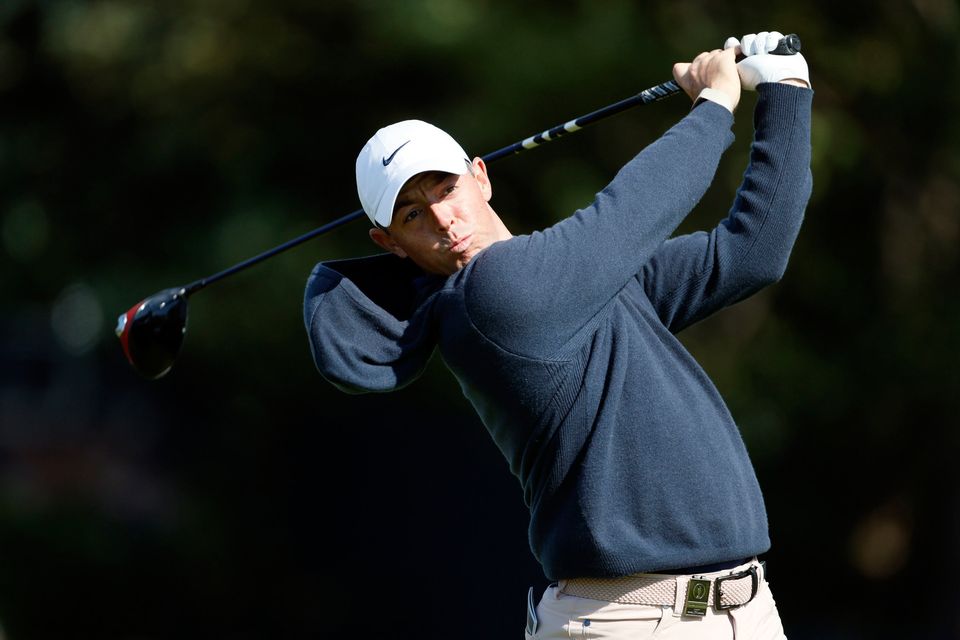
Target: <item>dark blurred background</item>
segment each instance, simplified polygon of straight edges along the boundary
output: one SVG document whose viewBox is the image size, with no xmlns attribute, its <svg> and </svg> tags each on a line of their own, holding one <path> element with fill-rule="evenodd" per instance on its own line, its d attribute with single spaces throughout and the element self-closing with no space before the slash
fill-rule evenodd
<svg viewBox="0 0 960 640">
<path fill-rule="evenodd" d="M 955 0 L 769 3 L 584 1 L 372 0 L 338 3 L 321 0 L 0 0 L 0 616 L 5 638 L 167 638 L 202 632 L 215 637 L 520 638 L 527 587 L 547 585 L 526 544 L 526 511 L 518 484 L 438 358 L 414 385 L 391 395 L 350 397 L 333 390 L 313 368 L 301 319 L 302 285 L 317 260 L 373 253 L 364 223 L 355 223 L 194 296 L 185 346 L 174 372 L 156 383 L 137 378 L 112 334 L 116 316 L 152 292 L 203 277 L 359 207 L 352 178 L 355 154 L 375 129 L 398 119 L 420 117 L 447 129 L 478 155 L 670 78 L 671 65 L 742 33 L 768 28 L 801 34 L 815 89 L 813 198 L 787 274 L 780 284 L 681 335 L 714 379 L 742 429 L 766 494 L 771 526 L 770 577 L 790 639 L 960 638 L 960 484 L 957 479 L 960 329 L 960 118 L 960 11 Z M 678 96 L 494 166 L 494 205 L 516 233 L 542 228 L 588 202 L 624 162 L 687 112 L 690 102 Z M 755 95 L 746 94 L 738 110 L 737 141 L 726 155 L 714 185 L 682 231 L 711 226 L 724 215 L 746 163 Z"/>
</svg>

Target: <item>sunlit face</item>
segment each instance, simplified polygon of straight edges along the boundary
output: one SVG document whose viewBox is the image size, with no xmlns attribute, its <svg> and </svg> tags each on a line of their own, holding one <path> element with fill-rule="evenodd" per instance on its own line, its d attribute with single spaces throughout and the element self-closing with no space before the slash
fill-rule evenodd
<svg viewBox="0 0 960 640">
<path fill-rule="evenodd" d="M 427 172 L 418 174 L 406 182 L 396 199 L 392 222 L 386 230 L 370 229 L 371 238 L 383 248 L 401 257 L 408 257 L 427 272 L 450 275 L 467 265 L 478 253 L 495 242 L 511 236 L 489 204 L 492 191 L 483 160 L 474 159 L 470 173 L 459 175 L 440 172 Z"/>
</svg>

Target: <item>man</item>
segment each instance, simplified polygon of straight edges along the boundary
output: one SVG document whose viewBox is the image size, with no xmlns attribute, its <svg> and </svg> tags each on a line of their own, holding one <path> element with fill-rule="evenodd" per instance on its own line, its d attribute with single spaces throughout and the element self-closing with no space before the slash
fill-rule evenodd
<svg viewBox="0 0 960 640">
<path fill-rule="evenodd" d="M 436 346 L 521 483 L 531 516 L 528 542 L 552 584 L 536 607 L 529 601 L 527 637 L 644 637 L 747 638 L 783 638 L 783 630 L 758 557 L 769 548 L 766 514 L 756 477 L 735 423 L 711 381 L 673 335 L 723 307 L 743 299 L 782 276 L 811 191 L 809 131 L 811 95 L 806 64 L 800 56 L 769 56 L 781 35 L 762 31 L 673 67 L 674 78 L 696 103 L 688 115 L 626 165 L 590 206 L 541 232 L 513 237 L 491 206 L 492 186 L 482 159 L 471 160 L 445 132 L 415 120 L 380 129 L 357 159 L 358 192 L 373 226 L 369 237 L 388 254 L 316 266 L 306 288 L 305 320 L 318 369 L 333 384 L 352 392 L 393 390 L 417 378 Z M 742 85 L 759 92 L 750 165 L 727 218 L 711 231 L 667 239 L 711 183 L 721 154 L 732 141 L 731 127 Z"/>
</svg>

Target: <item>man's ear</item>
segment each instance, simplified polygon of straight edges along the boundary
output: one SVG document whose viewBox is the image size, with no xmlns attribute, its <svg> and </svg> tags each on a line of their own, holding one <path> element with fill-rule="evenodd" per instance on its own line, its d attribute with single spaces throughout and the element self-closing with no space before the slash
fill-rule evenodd
<svg viewBox="0 0 960 640">
<path fill-rule="evenodd" d="M 382 229 L 374 227 L 369 230 L 369 236 L 373 242 L 383 249 L 396 255 L 401 258 L 406 258 L 407 254 L 394 240 L 387 232 Z"/>
<path fill-rule="evenodd" d="M 476 156 L 472 163 L 472 168 L 473 174 L 479 185 L 485 200 L 489 202 L 492 196 L 492 185 L 488 175 L 486 166 L 482 158 Z"/>
</svg>

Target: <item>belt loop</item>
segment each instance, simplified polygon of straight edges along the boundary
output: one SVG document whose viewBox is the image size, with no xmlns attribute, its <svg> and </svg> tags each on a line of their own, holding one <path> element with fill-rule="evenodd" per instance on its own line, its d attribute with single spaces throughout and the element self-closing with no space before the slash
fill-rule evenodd
<svg viewBox="0 0 960 640">
<path fill-rule="evenodd" d="M 676 584 L 675 601 L 673 607 L 673 617 L 681 617 L 683 613 L 685 596 L 686 596 L 686 589 L 689 578 L 688 576 L 677 575 L 676 578 Z"/>
</svg>

